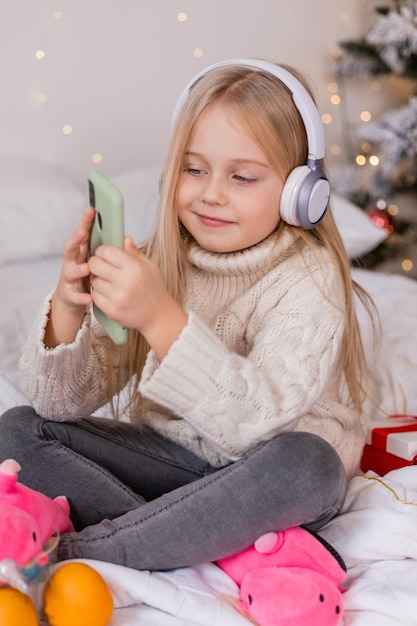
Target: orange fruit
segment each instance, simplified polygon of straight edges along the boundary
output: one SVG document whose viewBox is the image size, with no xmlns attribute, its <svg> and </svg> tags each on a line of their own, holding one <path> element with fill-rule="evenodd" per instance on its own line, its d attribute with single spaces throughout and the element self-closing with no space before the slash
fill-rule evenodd
<svg viewBox="0 0 417 626">
<path fill-rule="evenodd" d="M 45 588 L 44 597 L 44 615 L 47 622 L 50 626 L 106 626 L 110 620 L 113 612 L 113 597 L 105 581 L 96 570 L 84 563 L 72 562 L 63 565 L 53 573 Z"/>
<path fill-rule="evenodd" d="M 0 590 L 0 622 L 1 626 L 38 626 L 38 620 L 35 607 L 30 597 L 26 594 L 14 588 L 2 587 Z"/>
</svg>

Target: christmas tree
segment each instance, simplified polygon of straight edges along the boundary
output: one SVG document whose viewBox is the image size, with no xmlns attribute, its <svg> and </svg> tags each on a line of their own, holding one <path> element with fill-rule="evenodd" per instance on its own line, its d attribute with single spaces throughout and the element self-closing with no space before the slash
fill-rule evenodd
<svg viewBox="0 0 417 626">
<path fill-rule="evenodd" d="M 361 80 L 373 80 L 377 77 L 393 77 L 407 84 L 408 92 L 406 99 L 401 105 L 387 110 L 375 120 L 360 124 L 355 130 L 359 149 L 352 145 L 350 157 L 352 164 L 334 170 L 333 185 L 339 193 L 369 212 L 376 222 L 375 212 L 379 207 L 385 219 L 379 221 L 393 231 L 393 235 L 381 247 L 379 261 L 387 257 L 395 248 L 416 238 L 416 228 L 400 217 L 392 219 L 386 208 L 391 205 L 397 209 L 394 203 L 400 193 L 416 196 L 415 217 L 417 223 L 417 26 L 417 0 L 398 0 L 387 4 L 376 6 L 373 22 L 367 33 L 358 39 L 339 42 L 339 54 L 335 63 L 335 73 L 343 88 L 355 78 Z M 345 121 L 345 127 L 349 128 L 349 123 Z"/>
</svg>

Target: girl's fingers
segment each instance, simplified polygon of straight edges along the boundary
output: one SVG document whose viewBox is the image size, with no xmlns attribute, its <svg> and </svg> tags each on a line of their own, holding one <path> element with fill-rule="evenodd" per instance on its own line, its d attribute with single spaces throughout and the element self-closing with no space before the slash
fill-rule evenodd
<svg viewBox="0 0 417 626">
<path fill-rule="evenodd" d="M 125 267 L 129 263 L 129 259 L 124 251 L 113 246 L 107 245 L 101 245 L 96 250 L 94 256 L 89 259 L 90 270 L 94 273 L 97 268 L 99 274 L 105 267 L 121 269 Z"/>
<path fill-rule="evenodd" d="M 92 301 L 92 297 L 90 293 L 89 292 L 79 291 L 73 291 L 71 295 L 71 302 L 73 305 L 80 306 L 85 306 L 89 305 Z"/>
<path fill-rule="evenodd" d="M 66 263 L 63 269 L 63 273 L 64 277 L 67 282 L 72 282 L 86 278 L 90 274 L 90 270 L 87 262 L 79 264 L 73 264 Z"/>
<path fill-rule="evenodd" d="M 129 235 L 125 237 L 124 244 L 124 249 L 126 253 L 131 254 L 140 254 L 140 252 L 134 242 L 131 236 Z"/>
<path fill-rule="evenodd" d="M 84 212 L 76 229 L 68 238 L 64 244 L 64 255 L 72 260 L 76 260 L 81 251 L 85 258 L 88 252 L 90 234 L 95 212 L 93 208 L 89 207 L 89 209 Z"/>
<path fill-rule="evenodd" d="M 88 207 L 81 217 L 79 224 L 79 226 L 87 228 L 87 230 L 90 230 L 95 216 L 95 209 L 91 207 Z"/>
</svg>

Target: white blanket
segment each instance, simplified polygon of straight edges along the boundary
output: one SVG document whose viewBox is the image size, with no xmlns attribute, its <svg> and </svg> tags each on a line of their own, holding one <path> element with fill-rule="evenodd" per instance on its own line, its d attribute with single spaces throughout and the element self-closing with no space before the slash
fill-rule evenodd
<svg viewBox="0 0 417 626">
<path fill-rule="evenodd" d="M 347 590 L 344 596 L 346 626 L 392 626 L 397 625 L 414 626 L 417 622 L 417 467 L 413 466 L 392 471 L 382 478 L 370 471 L 362 477 L 356 477 L 350 483 L 344 506 L 340 514 L 319 533 L 340 552 L 348 567 Z"/>
</svg>

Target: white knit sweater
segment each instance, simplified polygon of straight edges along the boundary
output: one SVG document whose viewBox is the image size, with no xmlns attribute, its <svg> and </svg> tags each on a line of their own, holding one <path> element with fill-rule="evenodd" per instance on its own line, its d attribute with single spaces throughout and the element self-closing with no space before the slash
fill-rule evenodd
<svg viewBox="0 0 417 626">
<path fill-rule="evenodd" d="M 293 430 L 314 432 L 328 441 L 338 452 L 350 478 L 357 470 L 364 439 L 359 416 L 342 402 L 343 381 L 336 380 L 334 374 L 345 322 L 343 294 L 330 259 L 323 249 L 316 251 L 321 264 L 307 248 L 302 256 L 296 252 L 291 235 L 284 235 L 277 244 L 275 235 L 247 250 L 225 254 L 207 252 L 196 245 L 191 248 L 186 305 L 190 321 L 161 363 L 150 351 L 140 383 L 140 393 L 150 401 L 150 407 L 141 419 L 154 429 L 183 445 L 216 467 L 238 459 L 250 448 L 280 433 Z M 74 343 L 46 349 L 42 341 L 51 303 L 48 297 L 25 347 L 20 363 L 28 396 L 39 414 L 55 420 L 74 420 L 91 414 L 107 401 L 106 345 L 101 328 L 88 312 Z"/>
</svg>

